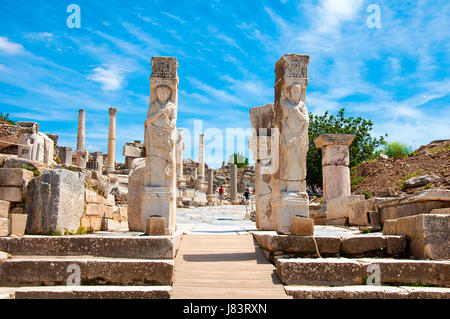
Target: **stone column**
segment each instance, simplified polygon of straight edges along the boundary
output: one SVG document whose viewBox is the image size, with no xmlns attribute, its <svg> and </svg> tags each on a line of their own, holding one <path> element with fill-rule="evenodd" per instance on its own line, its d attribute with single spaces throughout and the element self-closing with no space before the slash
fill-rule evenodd
<svg viewBox="0 0 450 319">
<path fill-rule="evenodd" d="M 235 203 L 238 201 L 237 184 L 237 165 L 235 164 L 230 164 L 231 168 L 230 173 L 231 171 L 230 197 L 230 201 L 231 203 Z"/>
<path fill-rule="evenodd" d="M 193 180 L 197 180 L 198 176 L 197 168 L 195 167 L 193 168 L 192 169 L 192 177 L 195 179 Z"/>
<path fill-rule="evenodd" d="M 109 129 L 108 144 L 107 165 L 107 169 L 110 170 L 115 170 L 115 139 L 116 123 L 116 119 L 117 109 L 113 107 L 109 108 Z"/>
<path fill-rule="evenodd" d="M 255 180 L 256 210 L 256 227 L 260 230 L 274 230 L 272 223 L 272 212 L 270 202 L 271 192 L 270 183 L 272 176 L 270 155 L 271 145 L 271 130 L 274 118 L 274 107 L 272 103 L 267 105 L 250 109 L 250 114 L 252 129 L 252 135 L 249 141 L 249 148 L 252 150 L 255 163 Z"/>
<path fill-rule="evenodd" d="M 78 131 L 77 142 L 76 161 L 76 165 L 80 167 L 81 168 L 86 168 L 86 166 L 88 159 L 88 153 L 85 148 L 85 117 L 86 111 L 82 109 L 79 110 Z"/>
<path fill-rule="evenodd" d="M 207 174 L 207 184 L 208 182 L 207 193 L 209 194 L 213 194 L 213 185 L 214 173 L 213 169 L 208 169 Z"/>
<path fill-rule="evenodd" d="M 183 141 L 183 129 L 178 129 L 177 132 L 176 156 L 176 160 L 177 182 L 177 187 L 182 188 L 186 187 L 186 181 L 183 174 L 183 150 L 185 149 L 185 145 Z"/>
<path fill-rule="evenodd" d="M 279 141 L 278 151 L 274 147 L 272 159 L 275 163 L 276 170 L 272 176 L 271 183 L 272 194 L 271 199 L 272 219 L 275 230 L 280 234 L 291 234 L 291 223 L 292 217 L 299 216 L 309 218 L 309 202 L 306 190 L 306 160 L 308 149 L 308 133 L 309 117 L 305 102 L 305 96 L 308 79 L 307 74 L 307 67 L 309 60 L 309 55 L 287 54 L 278 60 L 275 67 L 276 81 L 275 85 L 274 122 L 274 139 Z"/>
<path fill-rule="evenodd" d="M 200 134 L 199 137 L 199 156 L 198 160 L 199 164 L 199 176 L 198 178 L 203 180 L 205 177 L 205 172 L 204 153 L 204 134 Z"/>
<path fill-rule="evenodd" d="M 166 234 L 172 234 L 176 228 L 176 156 L 175 152 L 178 91 L 177 59 L 173 57 L 153 57 L 151 61 L 152 69 L 150 80 L 150 103 L 145 124 L 146 163 L 144 173 L 144 193 L 142 199 L 142 208 L 141 215 L 142 229 L 144 229 L 148 219 L 159 215 L 166 219 Z"/>
<path fill-rule="evenodd" d="M 71 166 L 72 164 L 72 148 L 70 147 L 58 147 L 58 154 L 61 161 L 61 164 L 67 166 Z"/>
<path fill-rule="evenodd" d="M 82 109 L 80 109 L 79 112 L 78 127 L 77 146 L 77 151 L 84 150 L 85 150 L 85 117 L 86 111 Z"/>
<path fill-rule="evenodd" d="M 354 139 L 355 135 L 345 134 L 322 134 L 314 140 L 316 147 L 322 149 L 322 163 L 323 185 L 323 197 L 324 201 L 337 197 L 351 195 L 351 188 L 349 162 L 349 146 Z"/>
</svg>

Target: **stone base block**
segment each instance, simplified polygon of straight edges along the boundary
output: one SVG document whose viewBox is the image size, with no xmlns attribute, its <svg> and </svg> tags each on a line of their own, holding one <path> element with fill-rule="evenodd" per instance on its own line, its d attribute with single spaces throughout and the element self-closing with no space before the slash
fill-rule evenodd
<svg viewBox="0 0 450 319">
<path fill-rule="evenodd" d="M 143 225 L 147 225 L 147 219 L 153 216 L 160 216 L 166 218 L 166 234 L 172 234 L 175 230 L 176 199 L 174 194 L 171 193 L 170 188 L 166 187 L 145 187 L 145 188 L 142 200 L 142 207 L 141 216 Z"/>
<path fill-rule="evenodd" d="M 291 230 L 291 221 L 292 217 L 297 216 L 309 217 L 309 204 L 307 195 L 306 196 L 292 195 L 282 194 L 282 197 L 271 201 L 272 210 L 273 214 L 273 225 L 275 229 L 278 233 L 285 234 L 289 234 Z"/>
<path fill-rule="evenodd" d="M 422 214 L 390 220 L 385 221 L 383 233 L 389 235 L 407 235 L 411 241 L 410 245 L 411 251 L 414 256 L 419 258 L 442 259 L 450 259 L 450 248 L 449 233 L 450 215 L 444 214 Z"/>
<path fill-rule="evenodd" d="M 24 214 L 10 214 L 10 234 L 16 236 L 23 236 L 25 233 L 28 215 Z"/>
<path fill-rule="evenodd" d="M 349 206 L 357 202 L 361 202 L 365 200 L 364 195 L 352 195 L 348 196 L 342 196 L 335 198 L 328 199 L 326 203 L 327 217 L 329 219 L 336 219 L 345 218 L 345 217 L 349 218 L 350 213 L 349 212 Z"/>
<path fill-rule="evenodd" d="M 166 228 L 166 218 L 157 216 L 153 216 L 148 219 L 147 218 L 146 229 L 146 234 L 152 236 L 162 236 L 167 234 L 165 232 Z"/>
<path fill-rule="evenodd" d="M 295 216 L 291 218 L 291 233 L 294 235 L 305 235 L 310 236 L 314 234 L 314 223 L 313 219 L 309 218 Z"/>
</svg>

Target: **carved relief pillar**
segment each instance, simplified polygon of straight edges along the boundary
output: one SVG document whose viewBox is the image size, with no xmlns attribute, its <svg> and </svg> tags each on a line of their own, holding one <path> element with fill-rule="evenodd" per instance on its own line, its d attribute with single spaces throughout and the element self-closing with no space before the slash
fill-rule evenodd
<svg viewBox="0 0 450 319">
<path fill-rule="evenodd" d="M 116 121 L 117 109 L 115 108 L 109 108 L 109 127 L 108 144 L 107 165 L 107 169 L 110 170 L 115 170 L 115 141 Z"/>
<path fill-rule="evenodd" d="M 198 177 L 195 183 L 195 189 L 203 191 L 207 191 L 207 183 L 205 179 L 205 170 L 204 149 L 204 134 L 200 134 L 199 137 L 199 145 L 198 166 Z"/>
<path fill-rule="evenodd" d="M 255 180 L 256 210 L 256 227 L 260 230 L 273 230 L 272 221 L 272 212 L 270 204 L 271 192 L 270 182 L 272 177 L 271 164 L 271 130 L 274 118 L 274 104 L 268 104 L 268 105 L 257 107 L 250 109 L 250 114 L 252 130 L 252 135 L 249 141 L 249 148 L 252 150 L 255 163 Z"/>
<path fill-rule="evenodd" d="M 231 179 L 230 184 L 230 202 L 233 203 L 237 203 L 238 199 L 237 184 L 237 165 L 235 164 L 230 164 Z"/>
<path fill-rule="evenodd" d="M 144 173 L 144 192 L 142 200 L 142 211 L 141 215 L 142 229 L 146 226 L 147 220 L 155 216 L 163 216 L 166 220 L 166 234 L 172 234 L 176 229 L 176 154 L 175 150 L 176 138 L 176 128 L 178 93 L 177 59 L 173 57 L 153 57 L 151 61 L 152 69 L 150 80 L 150 103 L 145 124 L 146 163 Z"/>
<path fill-rule="evenodd" d="M 291 233 L 291 219 L 296 216 L 309 217 L 309 202 L 306 190 L 306 157 L 309 146 L 308 141 L 308 133 L 309 117 L 305 102 L 305 96 L 307 84 L 307 67 L 310 57 L 306 55 L 286 54 L 277 61 L 275 68 L 276 77 L 275 90 L 275 100 L 274 109 L 275 113 L 274 124 L 274 134 L 278 135 L 279 144 L 278 151 L 273 152 L 272 161 L 276 161 L 276 170 L 271 179 L 272 191 L 271 201 L 272 213 L 272 219 L 275 230 L 279 233 L 287 234 Z"/>
<path fill-rule="evenodd" d="M 323 197 L 324 201 L 337 197 L 351 195 L 350 171 L 349 166 L 349 146 L 354 139 L 355 135 L 345 134 L 323 134 L 318 137 L 314 141 L 317 148 L 322 148 L 322 162 L 323 184 Z"/>
</svg>

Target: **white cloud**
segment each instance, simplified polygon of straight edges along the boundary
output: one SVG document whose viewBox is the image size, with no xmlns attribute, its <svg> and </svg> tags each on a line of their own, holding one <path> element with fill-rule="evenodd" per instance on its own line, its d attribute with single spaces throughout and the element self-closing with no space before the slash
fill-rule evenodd
<svg viewBox="0 0 450 319">
<path fill-rule="evenodd" d="M 0 51 L 3 51 L 7 53 L 8 54 L 16 54 L 21 53 L 24 49 L 22 45 L 18 43 L 11 42 L 7 37 L 0 37 Z"/>
<path fill-rule="evenodd" d="M 93 69 L 92 74 L 88 76 L 88 79 L 92 80 L 92 81 L 100 83 L 104 91 L 110 91 L 117 90 L 122 88 L 122 83 L 124 78 L 121 74 L 120 70 L 114 67 L 110 68 L 101 66 Z"/>
</svg>

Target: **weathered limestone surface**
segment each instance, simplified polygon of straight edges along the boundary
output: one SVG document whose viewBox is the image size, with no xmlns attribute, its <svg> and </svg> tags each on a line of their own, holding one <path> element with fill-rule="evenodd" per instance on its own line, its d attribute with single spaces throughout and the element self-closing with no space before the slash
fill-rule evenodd
<svg viewBox="0 0 450 319">
<path fill-rule="evenodd" d="M 84 211 L 84 188 L 85 174 L 64 169 L 56 169 L 45 173 L 31 180 L 27 189 L 25 201 L 26 212 L 28 216 L 27 233 L 32 234 L 46 233 L 50 230 L 56 231 L 57 230 L 63 231 L 66 229 L 75 233 L 80 226 L 80 220 Z"/>
<path fill-rule="evenodd" d="M 171 285 L 172 281 L 174 264 L 173 260 L 156 260 L 134 259 L 123 258 L 119 260 L 117 259 L 86 257 L 82 258 L 78 257 L 73 258 L 67 257 L 62 258 L 54 257 L 38 258 L 31 256 L 24 256 L 24 257 L 9 259 L 0 263 L 0 285 L 5 286 L 13 286 L 19 283 L 24 286 L 29 285 L 62 285 L 66 284 L 67 276 L 67 267 L 72 264 L 78 265 L 81 270 L 81 283 L 84 284 L 94 281 L 110 283 L 112 285 L 142 285 L 146 284 L 161 285 Z"/>
<path fill-rule="evenodd" d="M 166 231 L 168 235 L 174 232 L 176 225 L 175 221 L 176 215 L 176 158 L 175 154 L 177 107 L 178 99 L 178 78 L 177 71 L 178 63 L 175 57 L 153 57 L 151 62 L 152 64 L 152 74 L 150 80 L 150 104 L 145 125 L 145 141 L 147 153 L 144 178 L 144 192 L 142 200 L 142 205 L 141 218 L 143 226 L 149 217 L 156 215 L 161 216 L 166 218 Z"/>
<path fill-rule="evenodd" d="M 0 237 L 3 236 L 8 236 L 9 234 L 9 219 L 7 218 L 0 218 Z"/>
<path fill-rule="evenodd" d="M 207 184 L 208 182 L 207 194 L 212 194 L 213 192 L 213 187 L 214 173 L 213 169 L 208 169 L 207 174 Z"/>
<path fill-rule="evenodd" d="M 9 201 L 1 200 L 0 201 L 0 218 L 8 218 L 10 203 Z"/>
<path fill-rule="evenodd" d="M 334 287 L 312 286 L 286 286 L 285 288 L 287 295 L 292 295 L 294 299 L 406 299 L 410 296 L 407 291 L 398 287 L 383 286 L 363 285 L 359 285 L 355 286 Z"/>
<path fill-rule="evenodd" d="M 61 161 L 61 164 L 67 166 L 71 166 L 72 164 L 72 148 L 70 147 L 58 147 L 58 154 Z"/>
<path fill-rule="evenodd" d="M 259 230 L 273 230 L 272 219 L 272 210 L 270 204 L 271 190 L 270 186 L 272 174 L 271 148 L 272 142 L 271 130 L 273 126 L 274 116 L 274 107 L 272 103 L 264 106 L 257 107 L 250 109 L 250 114 L 252 129 L 252 136 L 249 141 L 249 146 L 253 153 L 253 157 L 255 161 L 255 179 L 256 209 L 256 225 Z"/>
<path fill-rule="evenodd" d="M 450 259 L 450 238 L 449 233 L 450 215 L 442 214 L 421 214 L 412 216 L 389 220 L 385 221 L 383 229 L 383 233 L 389 235 L 407 235 L 411 241 L 410 245 L 413 255 L 419 258 L 442 259 Z"/>
<path fill-rule="evenodd" d="M 145 167 L 137 167 L 136 169 L 132 170 L 129 176 L 128 191 L 128 219 L 129 227 L 130 231 L 145 231 L 145 225 L 142 220 L 142 195 L 144 191 L 144 175 Z"/>
<path fill-rule="evenodd" d="M 117 109 L 113 107 L 109 108 L 109 126 L 108 145 L 107 166 L 108 169 L 113 170 L 115 169 L 115 143 L 116 137 L 115 139 L 116 132 L 115 134 L 116 128 L 116 121 Z"/>
<path fill-rule="evenodd" d="M 327 218 L 330 222 L 330 220 L 338 219 L 349 218 L 349 207 L 354 203 L 363 202 L 365 199 L 364 195 L 351 195 L 349 196 L 342 196 L 328 199 L 326 207 L 327 211 Z"/>
<path fill-rule="evenodd" d="M 322 150 L 323 191 L 323 197 L 325 201 L 331 198 L 335 198 L 337 197 L 351 195 L 350 177 L 349 160 L 349 146 L 355 137 L 353 135 L 339 134 L 324 134 L 316 138 L 315 143 L 317 148 L 321 148 Z"/>
<path fill-rule="evenodd" d="M 4 200 L 12 202 L 21 202 L 23 199 L 23 188 L 21 187 L 4 187 L 0 186 L 0 200 Z"/>
<path fill-rule="evenodd" d="M 291 259 L 280 259 L 276 261 L 277 272 L 282 282 L 288 285 L 305 285 L 322 286 L 356 285 L 362 283 L 362 266 L 359 262 L 350 259 L 330 258 L 326 258 L 326 263 L 321 259 L 314 259 L 306 258 L 298 259 L 295 258 Z"/>
<path fill-rule="evenodd" d="M 277 168 L 274 172 L 271 181 L 272 194 L 271 199 L 272 219 L 275 230 L 280 233 L 290 233 L 291 217 L 298 215 L 309 217 L 308 202 L 308 197 L 306 193 L 306 159 L 308 148 L 308 133 L 309 117 L 305 102 L 306 87 L 308 82 L 307 73 L 307 66 L 309 62 L 309 55 L 287 54 L 280 58 L 275 67 L 276 76 L 274 109 L 275 113 L 274 126 L 275 130 L 273 135 L 279 143 L 278 151 L 274 146 L 272 160 Z"/>
<path fill-rule="evenodd" d="M 56 286 L 52 287 L 22 287 L 15 291 L 15 299 L 97 299 L 170 299 L 172 287 L 168 286 Z"/>
<path fill-rule="evenodd" d="M 375 201 L 372 197 L 371 199 L 360 201 L 353 201 L 348 204 L 347 208 L 349 220 L 350 225 L 357 225 L 362 226 L 371 224 L 366 213 L 378 211 L 377 209 Z"/>
<path fill-rule="evenodd" d="M 381 222 L 384 223 L 388 220 L 421 214 L 425 214 L 430 213 L 433 209 L 448 208 L 450 207 L 450 190 L 442 189 L 429 189 L 417 193 L 410 197 L 406 198 L 401 198 L 396 200 L 388 201 L 385 203 L 381 203 L 377 205 L 381 215 Z"/>
</svg>

